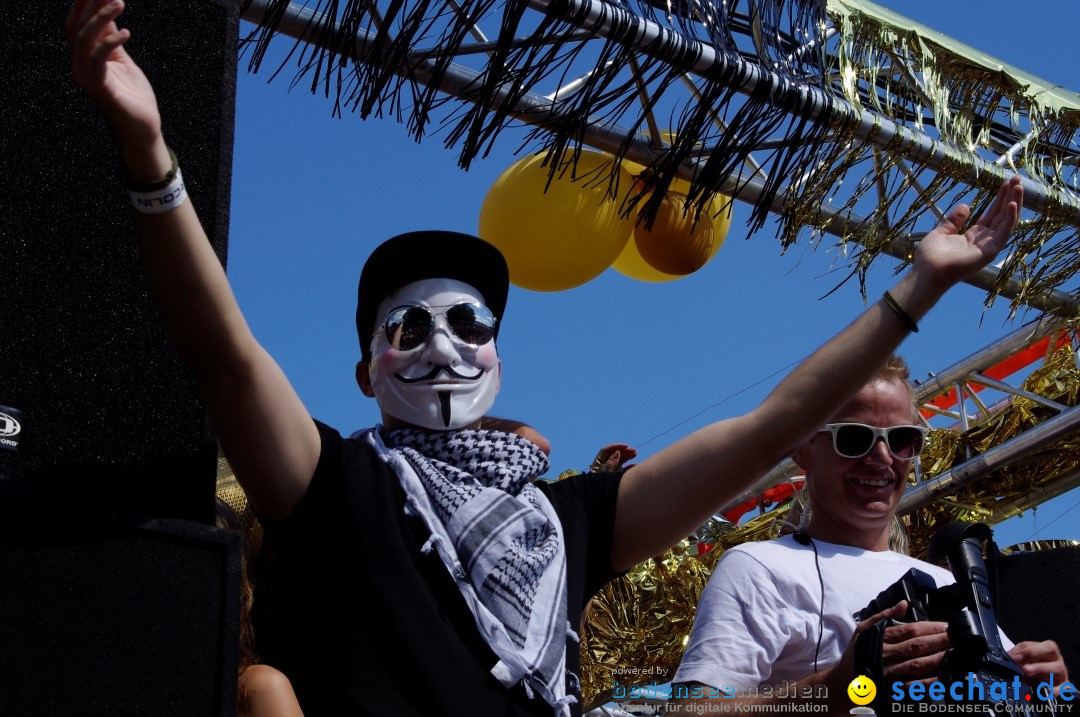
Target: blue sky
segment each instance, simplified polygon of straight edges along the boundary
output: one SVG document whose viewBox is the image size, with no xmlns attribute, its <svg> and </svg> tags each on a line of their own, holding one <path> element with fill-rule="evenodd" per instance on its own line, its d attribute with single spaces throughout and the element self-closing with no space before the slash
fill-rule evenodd
<svg viewBox="0 0 1080 717">
<path fill-rule="evenodd" d="M 599 445 L 619 441 L 641 446 L 643 457 L 708 423 L 748 411 L 759 402 L 791 366 L 852 320 L 864 307 L 855 282 L 822 299 L 842 277 L 843 257 L 798 246 L 782 254 L 771 225 L 749 237 L 746 230 L 747 205 L 738 204 L 726 243 L 711 263 L 691 277 L 665 284 L 645 284 L 609 271 L 587 285 L 561 293 L 537 293 L 513 287 L 500 340 L 504 384 L 493 413 L 528 421 L 553 442 L 552 471 L 586 467 Z M 269 67 L 258 75 L 239 75 L 228 271 L 239 301 L 258 339 L 283 367 L 311 414 L 345 432 L 377 422 L 377 406 L 358 391 L 352 376 L 359 354 L 354 324 L 356 282 L 365 257 L 383 239 L 408 230 L 439 228 L 475 233 L 481 204 L 490 185 L 512 163 L 521 135 L 507 134 L 487 159 L 477 161 L 468 173 L 456 168 L 456 152 L 445 150 L 437 133 L 417 145 L 395 121 L 331 117 L 331 103 L 300 88 L 290 92 L 286 75 L 268 84 Z M 1080 10 L 1075 0 L 1047 0 L 1020 7 L 997 0 L 893 1 L 884 5 L 1038 76 L 1075 91 L 1080 88 L 1075 42 Z M 921 331 L 901 347 L 917 379 L 944 368 L 1016 328 L 1001 305 L 983 313 L 984 292 L 965 285 L 956 288 L 921 324 Z M 1034 537 L 1080 539 L 1080 493 L 1074 491 L 996 529 L 1002 546 Z M 868 289 L 873 300 L 892 284 L 894 264 L 887 259 L 871 273 Z"/>
</svg>

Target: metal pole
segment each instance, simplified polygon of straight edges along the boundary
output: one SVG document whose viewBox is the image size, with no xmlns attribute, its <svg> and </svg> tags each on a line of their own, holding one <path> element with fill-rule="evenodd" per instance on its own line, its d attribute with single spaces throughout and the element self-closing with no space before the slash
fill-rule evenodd
<svg viewBox="0 0 1080 717">
<path fill-rule="evenodd" d="M 717 510 L 716 513 L 722 514 L 758 496 L 767 490 L 785 482 L 789 482 L 793 478 L 802 474 L 802 470 L 792 459 L 787 459 L 756 481 L 737 495 L 732 498 Z"/>
<path fill-rule="evenodd" d="M 1021 350 L 1045 337 L 1060 331 L 1067 326 L 1063 321 L 1047 318 L 1018 328 L 996 341 L 922 381 L 915 381 L 915 401 L 921 404 L 931 397 L 945 392 L 972 372 L 982 372 Z"/>
<path fill-rule="evenodd" d="M 1033 487 L 1027 495 L 1002 505 L 996 505 L 988 521 L 992 525 L 1013 517 L 1021 515 L 1025 511 L 1033 508 L 1042 503 L 1064 494 L 1080 485 L 1080 468 L 1072 471 L 1041 485 Z"/>
<path fill-rule="evenodd" d="M 1080 426 L 1080 406 L 1075 406 L 1048 420 L 968 460 L 933 479 L 908 488 L 898 505 L 898 514 L 907 514 L 933 501 L 937 496 L 951 492 L 1006 465 L 1022 456 L 1029 455 L 1037 449 L 1068 435 Z"/>
</svg>

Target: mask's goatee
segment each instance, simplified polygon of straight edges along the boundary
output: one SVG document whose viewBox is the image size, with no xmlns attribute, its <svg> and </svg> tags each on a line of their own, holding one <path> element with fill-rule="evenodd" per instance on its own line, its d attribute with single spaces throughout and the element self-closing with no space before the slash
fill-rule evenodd
<svg viewBox="0 0 1080 717">
<path fill-rule="evenodd" d="M 441 413 L 444 425 L 444 427 L 449 427 L 451 419 L 451 392 L 447 391 L 439 391 L 438 395 L 440 402 Z"/>
</svg>

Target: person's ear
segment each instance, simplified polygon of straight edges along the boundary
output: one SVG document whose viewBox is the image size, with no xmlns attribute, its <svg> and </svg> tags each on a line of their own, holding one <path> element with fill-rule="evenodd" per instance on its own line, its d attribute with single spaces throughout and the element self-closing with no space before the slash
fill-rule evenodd
<svg viewBox="0 0 1080 717">
<path fill-rule="evenodd" d="M 356 371 L 355 373 L 356 381 L 361 391 L 365 396 L 373 398 L 375 396 L 371 382 L 368 362 L 362 361 L 356 363 Z"/>
</svg>

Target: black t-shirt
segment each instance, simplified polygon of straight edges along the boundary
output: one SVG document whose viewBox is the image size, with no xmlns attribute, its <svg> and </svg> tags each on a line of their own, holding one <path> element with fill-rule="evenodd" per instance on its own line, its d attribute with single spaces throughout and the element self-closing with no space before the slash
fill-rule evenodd
<svg viewBox="0 0 1080 717">
<path fill-rule="evenodd" d="M 316 422 L 323 443 L 318 466 L 304 498 L 287 519 L 266 526 L 277 556 L 274 596 L 265 615 L 260 648 L 267 662 L 282 669 L 292 681 L 306 715 L 394 715 L 453 716 L 552 715 L 554 710 L 540 698 L 529 700 L 520 684 L 507 691 L 489 672 L 498 659 L 482 639 L 463 597 L 436 552 L 420 552 L 429 535 L 419 518 L 404 515 L 404 493 L 395 474 L 363 439 L 343 439 L 336 430 Z M 580 475 L 557 483 L 537 482 L 560 518 L 566 545 L 568 592 L 568 618 L 575 627 L 587 602 L 615 573 L 609 565 L 619 474 Z M 568 639 L 567 670 L 579 674 L 579 646 Z"/>
</svg>

